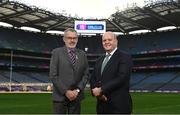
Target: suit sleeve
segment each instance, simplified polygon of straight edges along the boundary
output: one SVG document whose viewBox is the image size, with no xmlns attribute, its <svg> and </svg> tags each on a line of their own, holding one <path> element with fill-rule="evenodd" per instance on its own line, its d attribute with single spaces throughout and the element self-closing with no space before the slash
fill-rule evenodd
<svg viewBox="0 0 180 115">
<path fill-rule="evenodd" d="M 65 93 L 68 88 L 66 88 L 63 82 L 59 79 L 58 75 L 59 71 L 60 71 L 58 66 L 59 64 L 59 59 L 57 50 L 54 50 L 53 49 L 51 58 L 50 63 L 50 70 L 49 75 L 50 79 L 52 82 L 55 89 L 62 94 L 66 94 Z"/>
<path fill-rule="evenodd" d="M 97 64 L 95 64 L 94 69 L 91 75 L 90 82 L 90 88 L 92 89 L 99 86 L 95 85 L 97 84 L 96 81 L 97 83 L 96 76 Z M 97 63 L 97 62 L 96 61 L 96 63 Z"/>
<path fill-rule="evenodd" d="M 114 90 L 115 88 L 120 87 L 121 87 L 125 84 L 129 82 L 130 78 L 131 71 L 132 67 L 132 60 L 130 56 L 128 55 L 124 56 L 119 62 L 118 67 L 117 71 L 118 69 L 118 72 L 114 78 L 105 84 L 101 86 L 103 87 L 101 87 L 103 92 L 104 93 L 108 93 Z"/>
<path fill-rule="evenodd" d="M 80 90 L 84 90 L 84 89 L 86 85 L 89 80 L 89 67 L 86 54 L 84 52 L 84 69 L 82 79 L 78 84 L 78 88 L 80 88 Z"/>
<path fill-rule="evenodd" d="M 96 88 L 94 87 L 99 87 L 100 85 L 97 80 L 98 74 L 98 67 L 100 63 L 100 60 L 103 60 L 101 59 L 105 57 L 99 57 L 96 61 L 96 63 L 95 63 L 93 71 L 91 75 L 90 81 L 90 85 L 91 89 Z"/>
</svg>

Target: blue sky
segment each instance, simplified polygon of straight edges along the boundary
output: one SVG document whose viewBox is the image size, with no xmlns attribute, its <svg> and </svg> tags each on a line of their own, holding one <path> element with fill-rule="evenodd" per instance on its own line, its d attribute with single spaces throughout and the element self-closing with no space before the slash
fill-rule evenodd
<svg viewBox="0 0 180 115">
<path fill-rule="evenodd" d="M 117 9 L 121 10 L 128 7 L 128 6 L 132 6 L 133 3 L 136 3 L 139 7 L 143 6 L 144 0 L 11 0 L 13 1 L 17 1 L 28 4 L 28 5 L 35 6 L 46 9 L 46 10 L 51 11 L 57 13 L 62 13 L 67 16 L 78 16 L 79 18 L 83 17 L 84 18 L 100 18 L 98 19 L 105 18 L 109 18 L 111 14 L 115 13 L 117 10 Z"/>
</svg>

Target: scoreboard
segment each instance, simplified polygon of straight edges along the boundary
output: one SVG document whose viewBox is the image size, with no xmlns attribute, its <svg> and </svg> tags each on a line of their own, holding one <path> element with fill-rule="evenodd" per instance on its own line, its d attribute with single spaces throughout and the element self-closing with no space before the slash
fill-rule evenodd
<svg viewBox="0 0 180 115">
<path fill-rule="evenodd" d="M 106 30 L 106 22 L 104 21 L 75 21 L 74 29 L 79 33 L 104 33 Z"/>
</svg>

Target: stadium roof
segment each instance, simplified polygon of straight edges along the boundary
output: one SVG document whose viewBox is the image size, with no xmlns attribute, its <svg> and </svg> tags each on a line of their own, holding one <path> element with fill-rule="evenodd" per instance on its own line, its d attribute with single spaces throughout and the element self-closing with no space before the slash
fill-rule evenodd
<svg viewBox="0 0 180 115">
<path fill-rule="evenodd" d="M 139 30 L 149 30 L 154 31 L 159 28 L 168 26 L 172 26 L 179 27 L 180 25 L 180 5 L 179 3 L 172 0 L 171 1 L 155 2 L 152 3 L 145 6 L 141 8 L 137 6 L 123 11 L 118 11 L 113 14 L 112 14 L 111 18 L 107 19 L 100 19 L 100 21 L 106 21 L 106 30 L 109 31 L 128 33 L 132 31 Z M 31 7 L 24 4 L 6 0 L 0 0 L 0 22 L 3 22 L 11 24 L 15 27 L 22 27 L 22 26 L 35 28 L 45 32 L 50 30 L 63 31 L 67 28 L 69 27 L 73 28 L 74 26 L 74 21 L 77 20 L 82 20 L 84 19 L 79 19 L 77 18 L 64 16 L 61 14 L 55 14 L 51 12 L 35 7 Z"/>
</svg>

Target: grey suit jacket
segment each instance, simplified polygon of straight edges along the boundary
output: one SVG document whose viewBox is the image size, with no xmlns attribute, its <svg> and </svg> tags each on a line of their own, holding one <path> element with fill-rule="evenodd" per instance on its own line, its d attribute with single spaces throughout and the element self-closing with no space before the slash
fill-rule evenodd
<svg viewBox="0 0 180 115">
<path fill-rule="evenodd" d="M 77 100 L 82 100 L 84 96 L 83 95 L 83 91 L 87 82 L 88 82 L 89 76 L 89 70 L 87 58 L 85 52 L 84 52 L 81 50 L 77 49 L 75 50 L 76 54 L 76 62 L 74 67 L 73 65 L 68 54 L 68 51 L 66 47 L 61 47 L 63 48 L 57 48 L 52 51 L 52 54 L 50 64 L 50 69 L 49 76 L 53 84 L 53 101 L 63 101 L 66 99 L 65 94 L 65 92 L 69 89 L 74 89 L 79 88 L 81 91 L 78 96 Z"/>
</svg>

